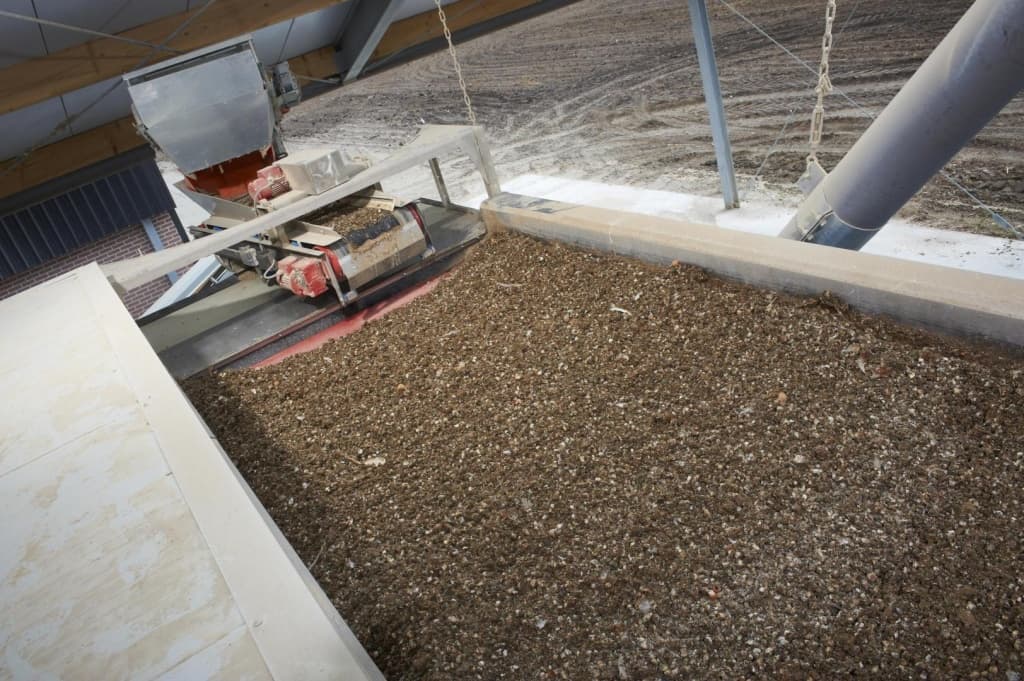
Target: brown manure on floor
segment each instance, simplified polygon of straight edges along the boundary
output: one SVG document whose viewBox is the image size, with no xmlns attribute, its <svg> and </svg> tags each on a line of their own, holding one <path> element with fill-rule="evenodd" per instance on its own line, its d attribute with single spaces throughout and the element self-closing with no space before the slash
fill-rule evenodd
<svg viewBox="0 0 1024 681">
<path fill-rule="evenodd" d="M 1023 670 L 1021 632 L 1024 627 L 1024 365 L 1020 360 L 852 313 L 832 297 L 797 299 L 732 283 L 687 267 L 660 268 L 512 236 L 497 236 L 481 246 L 431 294 L 345 338 L 271 368 L 214 374 L 189 381 L 185 388 L 257 495 L 389 679 L 476 679 L 835 678 L 1010 678 Z"/>
<path fill-rule="evenodd" d="M 372 207 L 347 204 L 335 204 L 304 218 L 304 220 L 333 230 L 342 236 L 346 236 L 355 231 L 371 226 L 389 214 L 389 211 Z"/>
</svg>

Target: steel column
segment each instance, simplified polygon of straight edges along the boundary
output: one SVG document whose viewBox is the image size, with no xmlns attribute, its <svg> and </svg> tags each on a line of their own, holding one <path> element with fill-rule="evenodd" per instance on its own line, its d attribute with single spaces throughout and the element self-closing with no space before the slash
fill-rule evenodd
<svg viewBox="0 0 1024 681">
<path fill-rule="evenodd" d="M 736 183 L 730 144 L 711 32 L 710 23 L 705 0 L 688 0 L 691 20 L 703 85 L 705 99 L 709 113 L 717 164 L 726 208 L 739 208 L 739 198 Z"/>
<path fill-rule="evenodd" d="M 966 144 L 1024 87 L 1024 0 L 977 0 L 829 175 L 814 188 L 780 236 L 803 241 L 857 250 L 867 243 L 904 204 Z"/>
<path fill-rule="evenodd" d="M 165 246 L 151 218 L 142 218 L 141 223 L 154 252 L 164 250 Z M 167 278 L 172 285 L 177 282 L 179 276 L 177 272 L 171 271 L 166 274 Z"/>
</svg>

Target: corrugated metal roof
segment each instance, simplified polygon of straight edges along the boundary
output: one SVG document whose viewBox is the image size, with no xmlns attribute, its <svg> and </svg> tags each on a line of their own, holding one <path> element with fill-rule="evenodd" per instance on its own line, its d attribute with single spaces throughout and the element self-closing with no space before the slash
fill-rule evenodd
<svg viewBox="0 0 1024 681">
<path fill-rule="evenodd" d="M 174 208 L 174 202 L 149 149 L 140 148 L 74 173 L 0 202 L 0 280 L 67 254 L 104 237 Z"/>
</svg>

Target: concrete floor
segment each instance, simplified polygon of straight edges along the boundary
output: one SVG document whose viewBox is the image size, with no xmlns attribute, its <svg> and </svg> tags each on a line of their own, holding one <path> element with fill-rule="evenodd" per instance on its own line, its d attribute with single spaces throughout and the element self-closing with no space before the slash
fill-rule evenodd
<svg viewBox="0 0 1024 681">
<path fill-rule="evenodd" d="M 164 368 L 96 265 L 89 265 L 0 303 L 0 386 L 6 408 L 0 412 L 0 493 L 5 515 L 0 534 L 0 679 L 381 679 L 381 675 L 247 487 Z"/>
</svg>

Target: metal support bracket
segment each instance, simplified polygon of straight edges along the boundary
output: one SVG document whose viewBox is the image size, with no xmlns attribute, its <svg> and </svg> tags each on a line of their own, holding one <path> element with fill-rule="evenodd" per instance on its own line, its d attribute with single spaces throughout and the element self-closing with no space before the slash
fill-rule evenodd
<svg viewBox="0 0 1024 681">
<path fill-rule="evenodd" d="M 827 176 L 827 172 L 815 159 L 808 163 L 807 167 L 802 175 L 797 181 L 797 186 L 805 196 L 809 196 L 813 191 Z"/>
<path fill-rule="evenodd" d="M 451 208 L 451 202 L 447 187 L 444 179 L 442 173 L 438 159 L 432 158 L 429 163 L 434 180 L 443 206 L 447 208 Z"/>
</svg>

